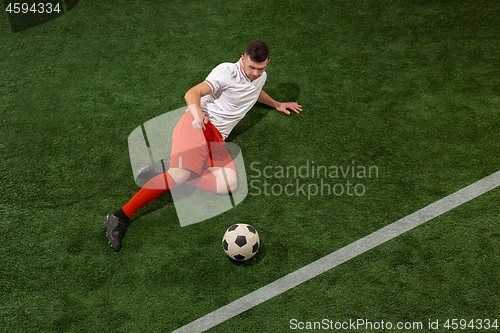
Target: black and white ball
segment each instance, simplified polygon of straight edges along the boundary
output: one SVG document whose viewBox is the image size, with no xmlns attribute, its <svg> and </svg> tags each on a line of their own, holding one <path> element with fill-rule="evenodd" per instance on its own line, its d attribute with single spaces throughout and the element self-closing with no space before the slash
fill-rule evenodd
<svg viewBox="0 0 500 333">
<path fill-rule="evenodd" d="M 259 249 L 260 243 L 259 236 L 256 230 L 251 225 L 239 223 L 241 224 L 235 224 L 228 228 L 223 238 L 222 243 L 225 253 L 231 258 L 238 261 L 243 261 L 249 259 L 255 255 Z"/>
</svg>

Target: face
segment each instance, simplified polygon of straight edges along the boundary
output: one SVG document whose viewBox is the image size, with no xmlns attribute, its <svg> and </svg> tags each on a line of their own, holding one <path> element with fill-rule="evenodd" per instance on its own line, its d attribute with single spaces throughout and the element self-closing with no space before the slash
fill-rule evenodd
<svg viewBox="0 0 500 333">
<path fill-rule="evenodd" d="M 242 60 L 243 70 L 249 79 L 253 81 L 254 80 L 258 79 L 263 73 L 265 71 L 266 67 L 270 60 L 268 58 L 266 61 L 262 62 L 253 62 L 250 58 L 249 56 L 242 56 Z"/>
</svg>

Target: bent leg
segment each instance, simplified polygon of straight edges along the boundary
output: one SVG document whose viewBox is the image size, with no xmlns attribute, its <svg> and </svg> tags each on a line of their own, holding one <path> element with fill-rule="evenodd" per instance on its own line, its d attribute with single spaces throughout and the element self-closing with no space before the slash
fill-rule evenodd
<svg viewBox="0 0 500 333">
<path fill-rule="evenodd" d="M 235 190 L 237 186 L 237 174 L 233 169 L 221 167 L 210 167 L 203 172 L 200 178 L 189 180 L 185 183 L 198 188 L 207 191 L 219 194 L 226 194 L 231 192 Z"/>
<path fill-rule="evenodd" d="M 175 183 L 179 185 L 185 182 L 191 177 L 192 171 L 186 169 L 176 168 L 170 168 L 167 172 L 169 173 L 175 182 Z"/>
<path fill-rule="evenodd" d="M 163 193 L 186 181 L 190 177 L 191 173 L 189 170 L 173 168 L 166 172 L 153 178 L 144 185 L 121 210 L 130 218 L 138 209 L 150 203 Z"/>
<path fill-rule="evenodd" d="M 216 178 L 217 184 L 217 193 L 221 194 L 233 192 L 237 186 L 237 176 L 236 171 L 230 168 L 224 167 L 213 167 L 209 169 L 213 174 Z"/>
</svg>

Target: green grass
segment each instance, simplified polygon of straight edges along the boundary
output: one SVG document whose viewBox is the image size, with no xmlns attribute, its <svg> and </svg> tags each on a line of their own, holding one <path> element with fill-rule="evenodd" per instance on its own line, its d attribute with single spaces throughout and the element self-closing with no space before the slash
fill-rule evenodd
<svg viewBox="0 0 500 333">
<path fill-rule="evenodd" d="M 0 232 L 0 331 L 9 332 L 161 332 L 172 331 L 492 173 L 499 169 L 500 87 L 500 2 L 492 0 L 434 1 L 281 1 L 120 1 L 102 2 L 87 0 L 53 21 L 12 34 L 6 13 L 0 14 L 1 211 Z M 204 79 L 219 62 L 237 62 L 248 40 L 263 39 L 272 49 L 265 90 L 278 101 L 297 101 L 305 111 L 288 116 L 257 104 L 228 138 L 241 147 L 248 174 L 251 164 L 300 167 L 308 162 L 328 166 L 378 166 L 379 177 L 347 180 L 365 185 L 364 196 L 299 196 L 250 195 L 234 209 L 204 222 L 181 228 L 169 193 L 137 212 L 119 253 L 113 253 L 106 242 L 103 216 L 123 206 L 137 190 L 131 171 L 126 139 L 133 129 L 148 120 L 184 105 L 184 92 Z M 425 328 L 429 319 L 500 319 L 498 204 L 498 188 L 211 329 L 210 332 L 287 331 L 292 317 L 302 321 L 365 319 L 373 321 L 422 321 Z M 220 242 L 226 228 L 235 222 L 251 223 L 259 232 L 263 247 L 250 262 L 238 265 L 227 259 Z M 275 177 L 267 182 L 283 185 L 295 180 Z M 345 183 L 346 179 L 327 179 L 332 184 Z M 304 183 L 318 183 L 318 179 L 300 179 Z"/>
</svg>

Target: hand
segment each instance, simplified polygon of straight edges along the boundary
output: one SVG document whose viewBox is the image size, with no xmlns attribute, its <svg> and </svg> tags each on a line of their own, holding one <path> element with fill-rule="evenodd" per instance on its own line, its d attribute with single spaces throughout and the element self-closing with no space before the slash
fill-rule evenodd
<svg viewBox="0 0 500 333">
<path fill-rule="evenodd" d="M 195 130 L 199 130 L 203 129 L 204 130 L 206 129 L 205 124 L 209 123 L 208 122 L 208 119 L 203 113 L 197 117 L 193 120 L 192 125 Z"/>
<path fill-rule="evenodd" d="M 290 114 L 290 111 L 286 110 L 289 109 L 296 113 L 300 113 L 302 110 L 300 105 L 294 102 L 288 102 L 286 103 L 279 103 L 279 106 L 276 108 L 277 110 L 286 114 Z"/>
</svg>

